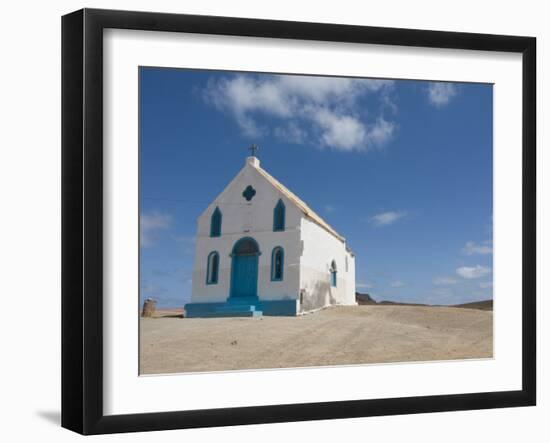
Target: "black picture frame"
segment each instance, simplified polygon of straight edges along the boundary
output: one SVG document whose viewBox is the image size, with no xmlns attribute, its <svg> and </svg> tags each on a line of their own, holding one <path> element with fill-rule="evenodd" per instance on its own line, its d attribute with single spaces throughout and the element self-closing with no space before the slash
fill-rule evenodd
<svg viewBox="0 0 550 443">
<path fill-rule="evenodd" d="M 96 434 L 311 420 L 510 407 L 535 405 L 536 397 L 536 38 L 525 37 L 417 30 L 191 15 L 83 9 L 64 16 L 62 20 L 62 426 L 82 434 Z M 103 30 L 109 28 L 325 41 L 508 52 L 522 54 L 523 77 L 522 117 L 523 195 L 522 320 L 522 390 L 476 393 L 264 406 L 106 416 L 103 412 L 103 340 L 102 335 L 103 201 L 102 197 L 103 157 Z"/>
</svg>

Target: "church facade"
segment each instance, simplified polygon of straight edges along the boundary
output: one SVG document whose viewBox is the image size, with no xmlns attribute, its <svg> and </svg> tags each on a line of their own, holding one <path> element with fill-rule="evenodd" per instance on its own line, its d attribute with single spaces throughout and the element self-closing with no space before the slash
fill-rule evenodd
<svg viewBox="0 0 550 443">
<path fill-rule="evenodd" d="M 295 315 L 332 305 L 355 305 L 355 258 L 345 239 L 295 195 L 262 168 L 258 159 L 252 156 L 247 158 L 244 167 L 198 218 L 192 285 L 191 302 L 185 305 L 185 317 L 210 317 L 276 315 Z"/>
</svg>

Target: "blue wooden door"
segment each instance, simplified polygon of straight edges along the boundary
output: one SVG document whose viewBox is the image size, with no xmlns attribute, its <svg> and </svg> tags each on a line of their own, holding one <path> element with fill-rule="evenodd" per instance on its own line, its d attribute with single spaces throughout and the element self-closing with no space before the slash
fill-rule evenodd
<svg viewBox="0 0 550 443">
<path fill-rule="evenodd" d="M 233 255 L 231 287 L 231 297 L 257 297 L 258 262 L 258 254 L 250 254 L 248 255 Z"/>
</svg>

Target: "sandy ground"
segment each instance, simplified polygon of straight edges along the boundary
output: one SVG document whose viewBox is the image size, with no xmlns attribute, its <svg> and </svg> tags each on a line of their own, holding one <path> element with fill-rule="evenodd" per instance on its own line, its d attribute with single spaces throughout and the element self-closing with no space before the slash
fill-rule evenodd
<svg viewBox="0 0 550 443">
<path fill-rule="evenodd" d="M 174 312 L 160 312 L 159 318 L 140 319 L 140 372 L 145 374 L 311 366 L 476 358 L 492 358 L 493 338 L 492 311 L 443 307 L 396 306 L 358 306 L 354 307 L 335 307 L 298 317 L 225 318 L 219 319 L 193 319 L 181 318 Z"/>
</svg>

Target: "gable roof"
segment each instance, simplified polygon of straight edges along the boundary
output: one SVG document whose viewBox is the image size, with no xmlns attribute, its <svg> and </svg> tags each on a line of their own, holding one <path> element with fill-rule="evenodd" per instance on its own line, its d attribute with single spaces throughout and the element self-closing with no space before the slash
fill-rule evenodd
<svg viewBox="0 0 550 443">
<path fill-rule="evenodd" d="M 345 243 L 345 238 L 339 234 L 325 221 L 302 200 L 293 193 L 281 183 L 259 166 L 259 161 L 254 162 L 249 162 L 248 164 L 258 171 L 265 179 L 277 189 L 287 198 L 298 207 L 306 217 L 334 236 L 341 241 Z"/>
</svg>

